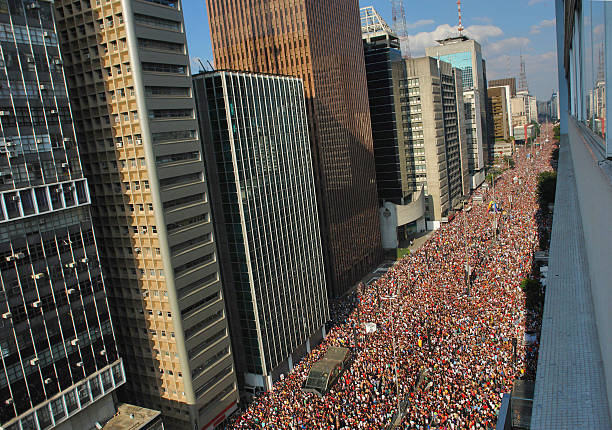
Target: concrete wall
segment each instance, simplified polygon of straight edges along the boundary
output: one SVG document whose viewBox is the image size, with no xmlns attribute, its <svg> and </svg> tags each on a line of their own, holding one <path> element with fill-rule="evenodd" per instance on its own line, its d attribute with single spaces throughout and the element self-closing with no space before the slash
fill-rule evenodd
<svg viewBox="0 0 612 430">
<path fill-rule="evenodd" d="M 576 179 L 576 183 L 583 223 L 584 237 L 587 254 L 595 316 L 600 344 L 606 382 L 609 407 L 612 416 L 612 291 L 611 285 L 612 273 L 612 225 L 611 221 L 612 205 L 612 164 L 608 164 L 608 174 L 598 165 L 599 157 L 595 155 L 593 151 L 585 145 L 585 138 L 572 120 L 570 120 L 569 133 L 571 150 Z"/>
</svg>

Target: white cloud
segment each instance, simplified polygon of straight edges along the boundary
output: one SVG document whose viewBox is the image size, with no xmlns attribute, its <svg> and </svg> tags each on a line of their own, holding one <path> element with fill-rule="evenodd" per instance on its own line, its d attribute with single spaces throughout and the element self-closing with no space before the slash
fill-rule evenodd
<svg viewBox="0 0 612 430">
<path fill-rule="evenodd" d="M 536 4 L 541 3 L 547 2 L 547 0 L 530 0 L 528 4 L 530 5 L 528 6 L 532 6 Z"/>
<path fill-rule="evenodd" d="M 411 29 L 413 29 L 433 24 L 435 23 L 435 21 L 431 19 L 423 19 L 417 21 L 413 23 L 407 23 L 406 27 L 410 30 Z"/>
<path fill-rule="evenodd" d="M 484 49 L 487 55 L 495 54 L 515 50 L 520 48 L 524 48 L 530 43 L 530 39 L 523 37 L 513 37 L 505 39 L 496 42 L 492 42 L 484 46 Z"/>
<path fill-rule="evenodd" d="M 441 24 L 434 30 L 430 32 L 421 32 L 409 37 L 410 48 L 413 55 L 416 56 L 424 55 L 426 47 L 435 46 L 437 40 L 443 39 L 448 37 L 457 35 L 457 27 L 446 24 Z M 503 35 L 503 31 L 499 27 L 492 25 L 473 25 L 465 28 L 464 33 L 467 36 L 474 39 L 484 45 L 489 39 Z"/>
<path fill-rule="evenodd" d="M 548 20 L 544 19 L 539 24 L 531 26 L 530 33 L 533 34 L 540 34 L 543 28 L 552 27 L 555 25 L 556 21 L 555 19 Z"/>
</svg>

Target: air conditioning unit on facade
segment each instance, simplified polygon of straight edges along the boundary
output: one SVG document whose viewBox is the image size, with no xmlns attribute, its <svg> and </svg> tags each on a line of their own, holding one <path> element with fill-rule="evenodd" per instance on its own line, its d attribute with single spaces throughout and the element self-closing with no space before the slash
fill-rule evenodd
<svg viewBox="0 0 612 430">
<path fill-rule="evenodd" d="M 44 273 L 38 273 L 31 275 L 32 278 L 36 280 L 44 278 Z"/>
<path fill-rule="evenodd" d="M 38 300 L 40 301 L 36 301 L 32 303 L 32 306 L 35 308 L 40 308 L 42 305 L 42 301 Z"/>
<path fill-rule="evenodd" d="M 73 268 L 76 267 L 76 263 L 73 261 L 74 262 L 70 262 L 65 265 L 65 267 L 69 268 Z"/>
<path fill-rule="evenodd" d="M 6 312 L 2 314 L 2 318 L 4 319 L 8 319 L 12 318 L 12 313 L 10 312 Z"/>
<path fill-rule="evenodd" d="M 39 3 L 35 1 L 35 2 L 30 3 L 26 5 L 26 9 L 31 10 L 39 9 L 40 7 Z"/>
<path fill-rule="evenodd" d="M 74 339 L 70 341 L 70 344 L 73 346 L 77 346 L 79 342 L 79 340 L 78 339 Z"/>
<path fill-rule="evenodd" d="M 30 363 L 30 365 L 34 366 L 38 364 L 39 360 L 38 358 L 34 358 L 32 359 L 31 359 L 29 363 Z"/>
</svg>

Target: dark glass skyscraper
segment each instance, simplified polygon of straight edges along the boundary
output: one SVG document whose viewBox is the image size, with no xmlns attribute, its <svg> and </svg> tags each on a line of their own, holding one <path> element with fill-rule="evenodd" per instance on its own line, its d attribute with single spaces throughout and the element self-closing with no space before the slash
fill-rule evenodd
<svg viewBox="0 0 612 430">
<path fill-rule="evenodd" d="M 0 423 L 5 430 L 54 428 L 86 408 L 88 416 L 94 407 L 112 399 L 109 394 L 124 382 L 123 364 L 118 356 L 89 208 L 91 201 L 87 181 L 83 176 L 56 33 L 52 3 L 44 1 L 0 1 L 0 271 L 1 279 L 0 302 Z"/>
<path fill-rule="evenodd" d="M 231 331 L 237 366 L 244 379 L 247 390 L 270 389 L 281 373 L 288 373 L 303 355 L 324 336 L 324 325 L 329 316 L 322 254 L 302 81 L 297 78 L 233 72 L 215 72 L 195 76 L 194 80 L 215 220 L 223 278 L 231 320 Z"/>
<path fill-rule="evenodd" d="M 339 296 L 382 259 L 382 251 L 378 217 L 372 135 L 358 6 L 357 2 L 341 0 L 322 2 L 282 0 L 271 5 L 268 0 L 207 0 L 216 68 L 289 75 L 302 78 L 304 82 L 319 209 L 322 240 L 330 296 Z"/>
</svg>

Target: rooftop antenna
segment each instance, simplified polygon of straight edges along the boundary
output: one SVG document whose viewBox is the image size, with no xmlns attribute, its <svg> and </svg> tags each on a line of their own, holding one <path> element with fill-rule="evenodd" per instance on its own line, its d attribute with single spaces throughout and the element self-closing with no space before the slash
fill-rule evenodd
<svg viewBox="0 0 612 430">
<path fill-rule="evenodd" d="M 524 91 L 528 92 L 529 91 L 528 86 L 526 72 L 525 60 L 523 56 L 521 50 L 520 59 L 520 70 L 519 87 L 519 91 Z"/>
<path fill-rule="evenodd" d="M 411 54 L 409 44 L 409 39 L 407 31 L 407 26 L 404 6 L 403 4 L 403 0 L 391 0 L 392 6 L 392 12 L 393 28 L 400 40 L 400 46 L 402 53 L 402 58 L 411 58 Z"/>
<path fill-rule="evenodd" d="M 201 67 L 200 72 L 206 71 L 206 69 L 204 65 L 199 57 L 197 57 L 197 59 Z"/>
<path fill-rule="evenodd" d="M 459 25 L 458 26 L 458 30 L 461 37 L 463 34 L 464 28 L 462 24 L 461 4 L 461 0 L 457 0 L 458 12 L 458 21 Z"/>
<path fill-rule="evenodd" d="M 211 71 L 215 71 L 215 69 L 208 59 L 207 58 L 207 62 L 211 69 Z"/>
</svg>

